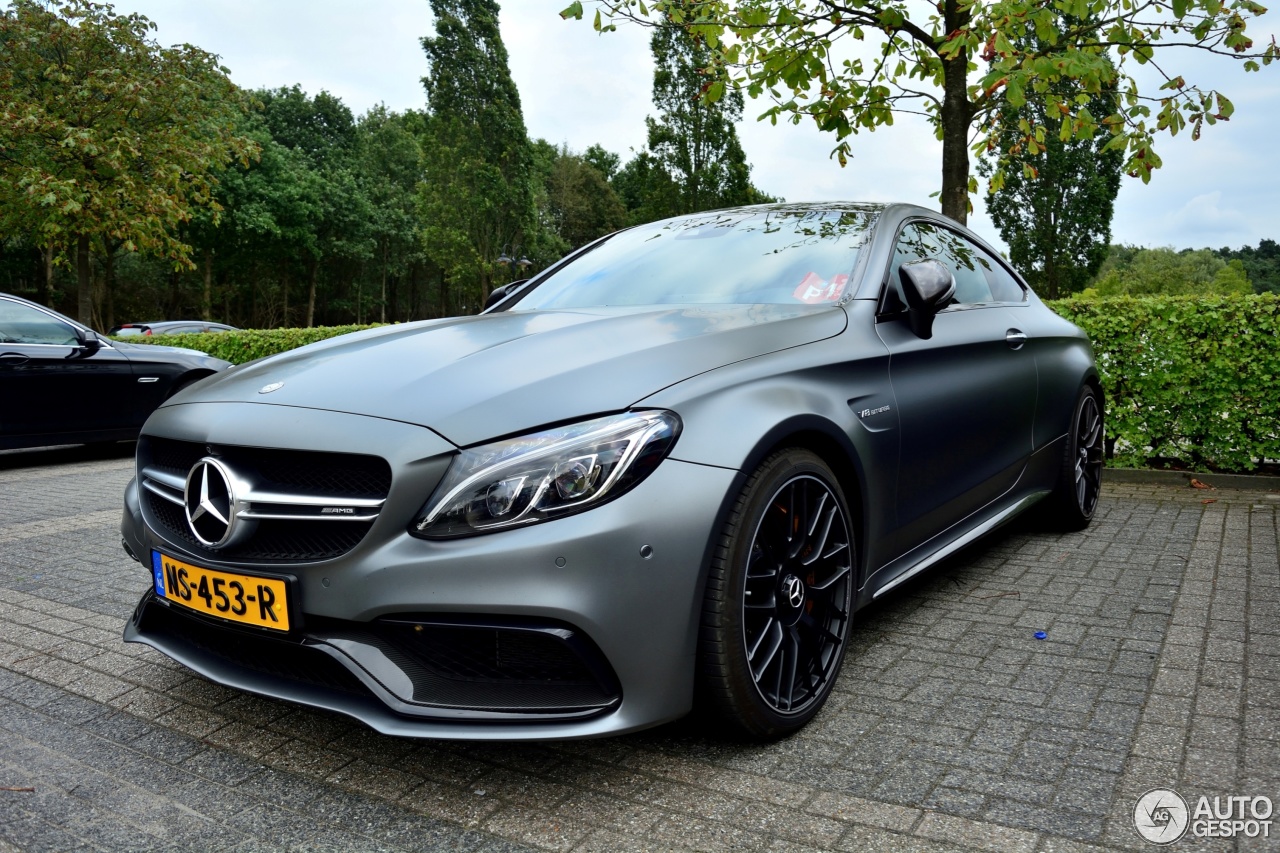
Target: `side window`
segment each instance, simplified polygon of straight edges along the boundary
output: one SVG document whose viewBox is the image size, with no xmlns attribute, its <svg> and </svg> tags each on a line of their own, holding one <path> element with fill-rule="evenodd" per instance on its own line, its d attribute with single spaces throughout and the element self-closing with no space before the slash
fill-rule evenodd
<svg viewBox="0 0 1280 853">
<path fill-rule="evenodd" d="M 1023 288 L 1017 281 L 1001 264 L 993 262 L 992 268 L 988 273 L 988 278 L 994 301 L 1020 303 L 1025 301 L 1026 294 Z"/>
<path fill-rule="evenodd" d="M 0 343 L 29 344 L 76 345 L 76 339 L 73 329 L 68 325 L 48 315 L 29 306 L 0 299 Z"/>
<path fill-rule="evenodd" d="M 938 260 L 951 270 L 957 285 L 955 302 L 964 305 L 982 304 L 998 301 L 1022 301 L 1022 290 L 1003 268 L 983 250 L 949 229 L 927 222 L 914 222 L 907 225 L 900 233 L 891 265 L 883 311 L 892 313 L 906 309 L 899 272 L 902 263 L 929 258 Z"/>
</svg>

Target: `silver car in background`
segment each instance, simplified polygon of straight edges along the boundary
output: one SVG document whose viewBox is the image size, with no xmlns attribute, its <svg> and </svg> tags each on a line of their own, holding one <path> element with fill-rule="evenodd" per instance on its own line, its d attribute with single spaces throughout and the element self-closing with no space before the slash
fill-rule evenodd
<svg viewBox="0 0 1280 853">
<path fill-rule="evenodd" d="M 1091 348 L 1084 333 L 1046 308 L 990 246 L 934 212 L 906 205 L 766 205 L 694 215 L 627 229 L 580 250 L 529 281 L 499 290 L 485 314 L 384 327 L 333 339 L 228 371 L 163 405 L 144 426 L 122 524 L 124 546 L 147 570 L 151 581 L 124 633 L 220 683 L 350 715 L 387 734 L 458 739 L 542 739 L 592 737 L 641 729 L 688 714 L 697 695 L 733 732 L 771 739 L 797 730 L 819 710 L 835 682 L 856 611 L 1039 501 L 1058 524 L 1079 530 L 1094 515 L 1102 463 L 1102 399 Z"/>
</svg>

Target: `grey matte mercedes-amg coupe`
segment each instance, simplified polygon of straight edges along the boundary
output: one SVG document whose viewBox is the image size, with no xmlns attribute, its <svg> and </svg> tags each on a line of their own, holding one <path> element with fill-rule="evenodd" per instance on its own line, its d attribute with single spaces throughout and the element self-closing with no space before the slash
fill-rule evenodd
<svg viewBox="0 0 1280 853">
<path fill-rule="evenodd" d="M 835 683 L 857 611 L 1034 504 L 1064 528 L 1083 529 L 1096 509 L 1102 464 L 1102 397 L 1090 344 L 1083 332 L 1048 309 L 995 251 L 958 224 L 918 206 L 832 203 L 754 207 L 697 214 L 631 228 L 598 240 L 529 280 L 497 289 L 483 314 L 376 328 L 233 368 L 164 403 L 144 425 L 122 521 L 123 546 L 150 571 L 151 582 L 125 629 L 125 640 L 148 644 L 216 682 L 350 715 L 386 734 L 457 739 L 559 739 L 627 732 L 679 718 L 699 702 L 742 736 L 776 739 L 800 728 L 820 709 Z"/>
</svg>

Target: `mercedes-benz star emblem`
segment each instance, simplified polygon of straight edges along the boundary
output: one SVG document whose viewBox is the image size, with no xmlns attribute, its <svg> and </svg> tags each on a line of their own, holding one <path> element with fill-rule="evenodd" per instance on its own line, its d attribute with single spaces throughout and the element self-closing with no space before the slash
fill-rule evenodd
<svg viewBox="0 0 1280 853">
<path fill-rule="evenodd" d="M 804 585 L 800 578 L 793 575 L 788 575 L 783 582 L 783 590 L 788 602 L 792 608 L 799 609 L 804 602 L 805 594 Z"/>
<path fill-rule="evenodd" d="M 232 485 L 233 477 L 223 464 L 213 457 L 204 457 L 190 470 L 185 483 L 184 496 L 185 513 L 190 530 L 202 544 L 210 548 L 219 548 L 229 543 L 237 526 L 237 499 Z"/>
<path fill-rule="evenodd" d="M 266 385 L 259 389 L 258 394 L 266 394 L 274 392 L 284 386 L 285 382 L 279 381 L 281 382 L 274 382 Z"/>
</svg>

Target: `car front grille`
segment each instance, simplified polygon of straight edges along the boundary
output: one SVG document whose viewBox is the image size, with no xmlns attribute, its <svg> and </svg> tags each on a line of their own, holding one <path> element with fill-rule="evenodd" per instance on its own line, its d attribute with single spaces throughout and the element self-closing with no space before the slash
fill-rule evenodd
<svg viewBox="0 0 1280 853">
<path fill-rule="evenodd" d="M 144 514 L 149 525 L 172 544 L 192 554 L 214 560 L 267 563 L 313 562 L 342 556 L 360 543 L 372 526 L 391 487 L 391 469 L 386 461 L 376 456 L 202 444 L 144 435 L 138 442 L 138 467 Z M 195 537 L 187 521 L 184 500 L 184 484 L 192 467 L 208 456 L 217 459 L 250 485 L 248 493 L 239 496 L 246 507 L 242 515 L 254 526 L 248 536 L 217 549 L 206 547 Z"/>
</svg>

